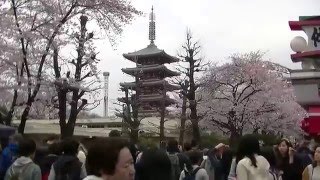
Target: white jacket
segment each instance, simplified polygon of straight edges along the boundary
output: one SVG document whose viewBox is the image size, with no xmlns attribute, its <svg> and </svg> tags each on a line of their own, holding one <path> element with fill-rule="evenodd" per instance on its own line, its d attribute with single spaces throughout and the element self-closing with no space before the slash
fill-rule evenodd
<svg viewBox="0 0 320 180">
<path fill-rule="evenodd" d="M 246 157 L 239 161 L 237 165 L 236 172 L 237 176 L 237 180 L 272 180 L 272 177 L 269 172 L 270 165 L 266 159 L 262 156 L 255 155 L 255 157 L 257 161 L 257 167 L 254 167 L 252 164 L 250 159 Z"/>
<path fill-rule="evenodd" d="M 90 175 L 88 176 L 82 180 L 104 180 L 102 178 L 92 175 Z"/>
</svg>

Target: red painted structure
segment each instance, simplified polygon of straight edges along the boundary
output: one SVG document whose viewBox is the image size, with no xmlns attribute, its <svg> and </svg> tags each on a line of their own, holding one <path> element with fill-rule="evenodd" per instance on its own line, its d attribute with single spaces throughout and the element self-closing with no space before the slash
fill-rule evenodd
<svg viewBox="0 0 320 180">
<path fill-rule="evenodd" d="M 320 35 L 320 16 L 301 16 L 298 21 L 289 21 L 289 25 L 292 31 L 305 31 L 308 36 L 308 44 L 305 51 L 296 53 L 295 54 L 291 54 L 291 58 L 293 62 L 302 62 L 306 61 L 316 63 L 320 63 L 320 40 L 318 36 Z M 301 124 L 301 128 L 311 137 L 315 137 L 320 135 L 320 101 L 319 103 L 301 104 L 304 107 L 308 114 L 308 117 L 302 120 Z M 320 90 L 320 81 L 319 77 L 313 76 L 297 79 L 295 81 L 306 85 L 311 83 Z M 320 70 L 317 66 L 313 69 L 309 69 L 297 70 L 303 72 L 320 72 Z M 304 97 L 302 92 L 302 94 L 296 94 L 297 96 Z M 306 88 L 304 89 L 304 93 L 308 93 Z M 312 83 L 310 79 L 313 79 Z"/>
</svg>

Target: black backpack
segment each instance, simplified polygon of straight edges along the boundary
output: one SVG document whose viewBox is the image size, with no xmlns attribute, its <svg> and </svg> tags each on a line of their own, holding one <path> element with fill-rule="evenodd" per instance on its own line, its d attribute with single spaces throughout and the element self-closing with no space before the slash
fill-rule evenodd
<svg viewBox="0 0 320 180">
<path fill-rule="evenodd" d="M 185 170 L 184 169 L 185 176 L 183 180 L 195 180 L 197 172 L 201 169 L 201 167 L 197 167 L 196 169 L 191 172 L 189 172 Z"/>
<path fill-rule="evenodd" d="M 180 175 L 181 171 L 180 167 L 179 158 L 177 153 L 173 154 L 169 154 L 168 152 L 168 156 L 170 160 L 171 164 L 171 170 L 172 180 L 179 180 Z"/>
<path fill-rule="evenodd" d="M 54 163 L 55 176 L 55 180 L 80 180 L 81 170 L 82 164 L 78 159 L 74 159 L 74 160 L 66 162 L 62 165 L 63 166 L 57 167 Z"/>
</svg>

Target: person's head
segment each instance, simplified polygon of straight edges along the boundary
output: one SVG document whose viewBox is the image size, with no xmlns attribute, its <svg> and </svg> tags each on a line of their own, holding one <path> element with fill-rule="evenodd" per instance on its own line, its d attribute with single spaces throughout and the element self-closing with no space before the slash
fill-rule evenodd
<svg viewBox="0 0 320 180">
<path fill-rule="evenodd" d="M 314 166 L 320 166 L 320 145 L 316 145 L 318 146 L 315 146 L 314 153 Z"/>
<path fill-rule="evenodd" d="M 141 159 L 137 167 L 137 175 L 139 179 L 148 180 L 171 180 L 171 163 L 169 158 L 167 154 L 164 150 L 158 149 L 150 149 L 148 150 L 143 152 Z"/>
<path fill-rule="evenodd" d="M 20 156 L 29 157 L 33 159 L 36 151 L 36 144 L 34 140 L 28 138 L 24 138 L 20 140 L 18 146 L 19 146 L 18 151 L 18 155 Z"/>
<path fill-rule="evenodd" d="M 256 167 L 257 167 L 256 160 L 254 156 L 255 154 L 259 154 L 260 153 L 260 149 L 259 140 L 255 137 L 257 136 L 251 135 L 244 135 L 240 140 L 237 153 L 237 162 L 240 161 L 239 157 L 246 157 L 250 159 L 253 166 Z"/>
<path fill-rule="evenodd" d="M 191 148 L 194 149 L 198 149 L 199 147 L 198 142 L 194 139 L 192 139 L 191 144 Z"/>
<path fill-rule="evenodd" d="M 49 154 L 60 155 L 62 154 L 62 150 L 61 143 L 57 142 L 53 142 L 55 143 L 50 144 L 48 147 Z"/>
<path fill-rule="evenodd" d="M 78 152 L 79 144 L 79 142 L 71 138 L 66 138 L 68 139 L 64 139 L 61 143 L 62 149 L 64 155 L 76 156 Z"/>
<path fill-rule="evenodd" d="M 121 137 L 121 132 L 117 130 L 112 130 L 111 132 L 110 130 L 109 137 Z"/>
<path fill-rule="evenodd" d="M 219 143 L 215 148 L 215 153 L 220 156 L 222 156 L 225 150 L 226 151 L 229 147 L 230 146 L 223 144 L 225 143 Z"/>
<path fill-rule="evenodd" d="M 283 140 L 282 138 L 278 145 L 277 150 L 280 156 L 285 157 L 287 157 L 288 156 L 289 148 L 293 146 L 292 145 L 288 139 L 283 138 Z"/>
<path fill-rule="evenodd" d="M 128 148 L 128 144 L 126 141 L 118 139 L 114 139 L 106 141 L 98 141 L 89 148 L 88 153 L 86 159 L 86 166 L 88 175 L 95 175 L 100 177 L 105 180 L 133 180 L 135 172 L 133 160 L 132 156 Z"/>
<path fill-rule="evenodd" d="M 202 150 L 204 156 L 207 156 L 209 151 L 211 150 L 207 148 L 206 148 Z"/>
<path fill-rule="evenodd" d="M 203 159 L 202 153 L 198 150 L 192 150 L 186 153 L 189 158 L 189 159 L 193 166 L 194 165 L 200 165 L 201 161 L 202 163 L 202 157 Z"/>
<path fill-rule="evenodd" d="M 160 149 L 161 149 L 165 150 L 167 146 L 167 145 L 166 141 L 161 141 L 160 144 Z"/>
<path fill-rule="evenodd" d="M 275 168 L 276 166 L 276 160 L 273 148 L 271 147 L 263 147 L 263 149 L 261 149 L 261 155 L 266 158 L 269 163 L 271 168 Z"/>
<path fill-rule="evenodd" d="M 21 134 L 15 134 L 11 136 L 10 135 L 8 142 L 9 140 L 9 144 L 18 144 L 21 139 L 22 141 L 23 137 Z"/>
<path fill-rule="evenodd" d="M 305 139 L 301 142 L 300 147 L 304 147 L 308 148 L 310 144 L 310 140 L 309 139 Z"/>
<path fill-rule="evenodd" d="M 170 153 L 174 153 L 179 152 L 178 143 L 178 141 L 174 139 L 172 139 L 168 141 L 167 147 L 167 151 Z"/>
<path fill-rule="evenodd" d="M 59 138 L 55 135 L 53 135 L 49 136 L 46 140 L 45 138 L 45 144 L 50 145 L 57 142 Z"/>
<path fill-rule="evenodd" d="M 190 151 L 192 148 L 191 143 L 187 142 L 185 142 L 183 146 L 184 152 Z"/>
</svg>

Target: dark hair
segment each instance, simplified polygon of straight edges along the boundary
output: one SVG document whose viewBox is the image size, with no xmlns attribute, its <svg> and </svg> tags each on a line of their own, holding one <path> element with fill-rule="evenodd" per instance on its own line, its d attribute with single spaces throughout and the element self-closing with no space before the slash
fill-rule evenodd
<svg viewBox="0 0 320 180">
<path fill-rule="evenodd" d="M 191 143 L 187 142 L 185 142 L 183 146 L 185 152 L 188 151 L 190 151 L 192 148 Z"/>
<path fill-rule="evenodd" d="M 193 166 L 194 165 L 198 165 L 198 164 L 202 159 L 202 153 L 198 150 L 193 150 L 186 153 L 186 154 L 189 158 L 189 159 Z"/>
<path fill-rule="evenodd" d="M 255 167 L 257 167 L 257 161 L 254 155 L 256 154 L 260 154 L 260 148 L 258 139 L 253 135 L 244 135 L 240 140 L 237 153 L 237 157 L 236 162 L 238 163 L 241 159 L 239 158 L 248 157 L 251 161 L 252 165 Z"/>
<path fill-rule="evenodd" d="M 56 135 L 52 135 L 48 136 L 45 140 L 45 142 L 50 141 L 55 141 L 59 139 L 60 138 Z"/>
<path fill-rule="evenodd" d="M 318 165 L 316 161 L 312 161 L 314 162 L 312 164 L 313 168 L 317 167 L 317 165 Z M 315 153 L 317 148 L 320 148 L 320 145 L 319 144 L 315 146 L 314 149 L 314 153 L 313 156 Z"/>
<path fill-rule="evenodd" d="M 109 137 L 120 137 L 121 136 L 121 132 L 117 130 L 111 130 L 109 134 Z"/>
<path fill-rule="evenodd" d="M 135 164 L 136 160 L 138 149 L 136 145 L 132 143 L 130 143 L 128 147 L 133 158 Z"/>
<path fill-rule="evenodd" d="M 20 134 L 15 134 L 9 137 L 9 143 L 13 143 L 18 144 L 19 142 L 20 141 L 24 139 L 24 137 Z"/>
<path fill-rule="evenodd" d="M 174 139 L 172 139 L 168 141 L 167 147 L 167 151 L 170 153 L 174 153 L 179 152 L 178 143 L 178 141 Z"/>
<path fill-rule="evenodd" d="M 191 148 L 197 147 L 198 146 L 198 142 L 194 139 L 192 139 L 191 144 Z"/>
<path fill-rule="evenodd" d="M 19 156 L 23 156 L 27 157 L 35 153 L 36 149 L 36 144 L 34 140 L 28 138 L 24 138 L 19 141 L 19 145 L 17 146 L 19 146 L 18 151 Z"/>
<path fill-rule="evenodd" d="M 288 166 L 289 160 L 289 149 L 285 157 L 282 156 L 279 150 L 279 147 L 278 147 L 282 142 L 286 142 L 284 143 L 289 147 L 287 148 L 292 147 L 293 147 L 289 140 L 285 138 L 281 139 L 277 145 L 278 145 L 275 150 L 276 160 L 277 168 L 282 169 Z"/>
<path fill-rule="evenodd" d="M 288 147 L 287 157 L 289 154 L 288 155 L 289 151 L 289 147 L 293 147 L 292 143 L 288 140 L 288 139 L 285 138 L 281 139 L 277 145 L 279 146 L 282 142 L 286 142 L 285 143 Z M 277 147 L 276 151 L 277 155 L 280 155 L 281 156 L 279 149 Z"/>
<path fill-rule="evenodd" d="M 150 180 L 172 180 L 171 171 L 171 162 L 166 152 L 162 150 L 156 149 L 150 149 L 144 152 L 143 153 L 141 159 L 137 165 L 136 171 L 136 175 L 137 179 Z"/>
<path fill-rule="evenodd" d="M 101 175 L 101 171 L 109 175 L 113 175 L 115 172 L 116 165 L 118 161 L 118 157 L 121 150 L 124 148 L 128 147 L 128 142 L 124 140 L 120 139 L 110 139 L 108 140 L 101 140 L 97 141 L 89 148 L 88 153 L 86 159 L 86 168 L 88 175 L 102 176 Z"/>
<path fill-rule="evenodd" d="M 64 139 L 61 143 L 63 153 L 66 155 L 76 156 L 78 152 L 79 144 L 79 142 L 71 138 L 66 138 L 68 139 Z"/>
<path fill-rule="evenodd" d="M 167 145 L 166 141 L 160 141 L 160 149 L 161 149 L 165 150 L 167 146 Z"/>
<path fill-rule="evenodd" d="M 276 166 L 276 161 L 274 149 L 271 147 L 265 147 L 261 149 L 261 153 L 260 154 L 264 157 L 266 158 L 269 163 L 271 168 L 275 168 Z"/>
<path fill-rule="evenodd" d="M 62 154 L 62 150 L 61 143 L 57 142 L 53 142 L 55 143 L 49 145 L 48 148 L 49 155 L 50 154 L 60 155 Z"/>
</svg>

